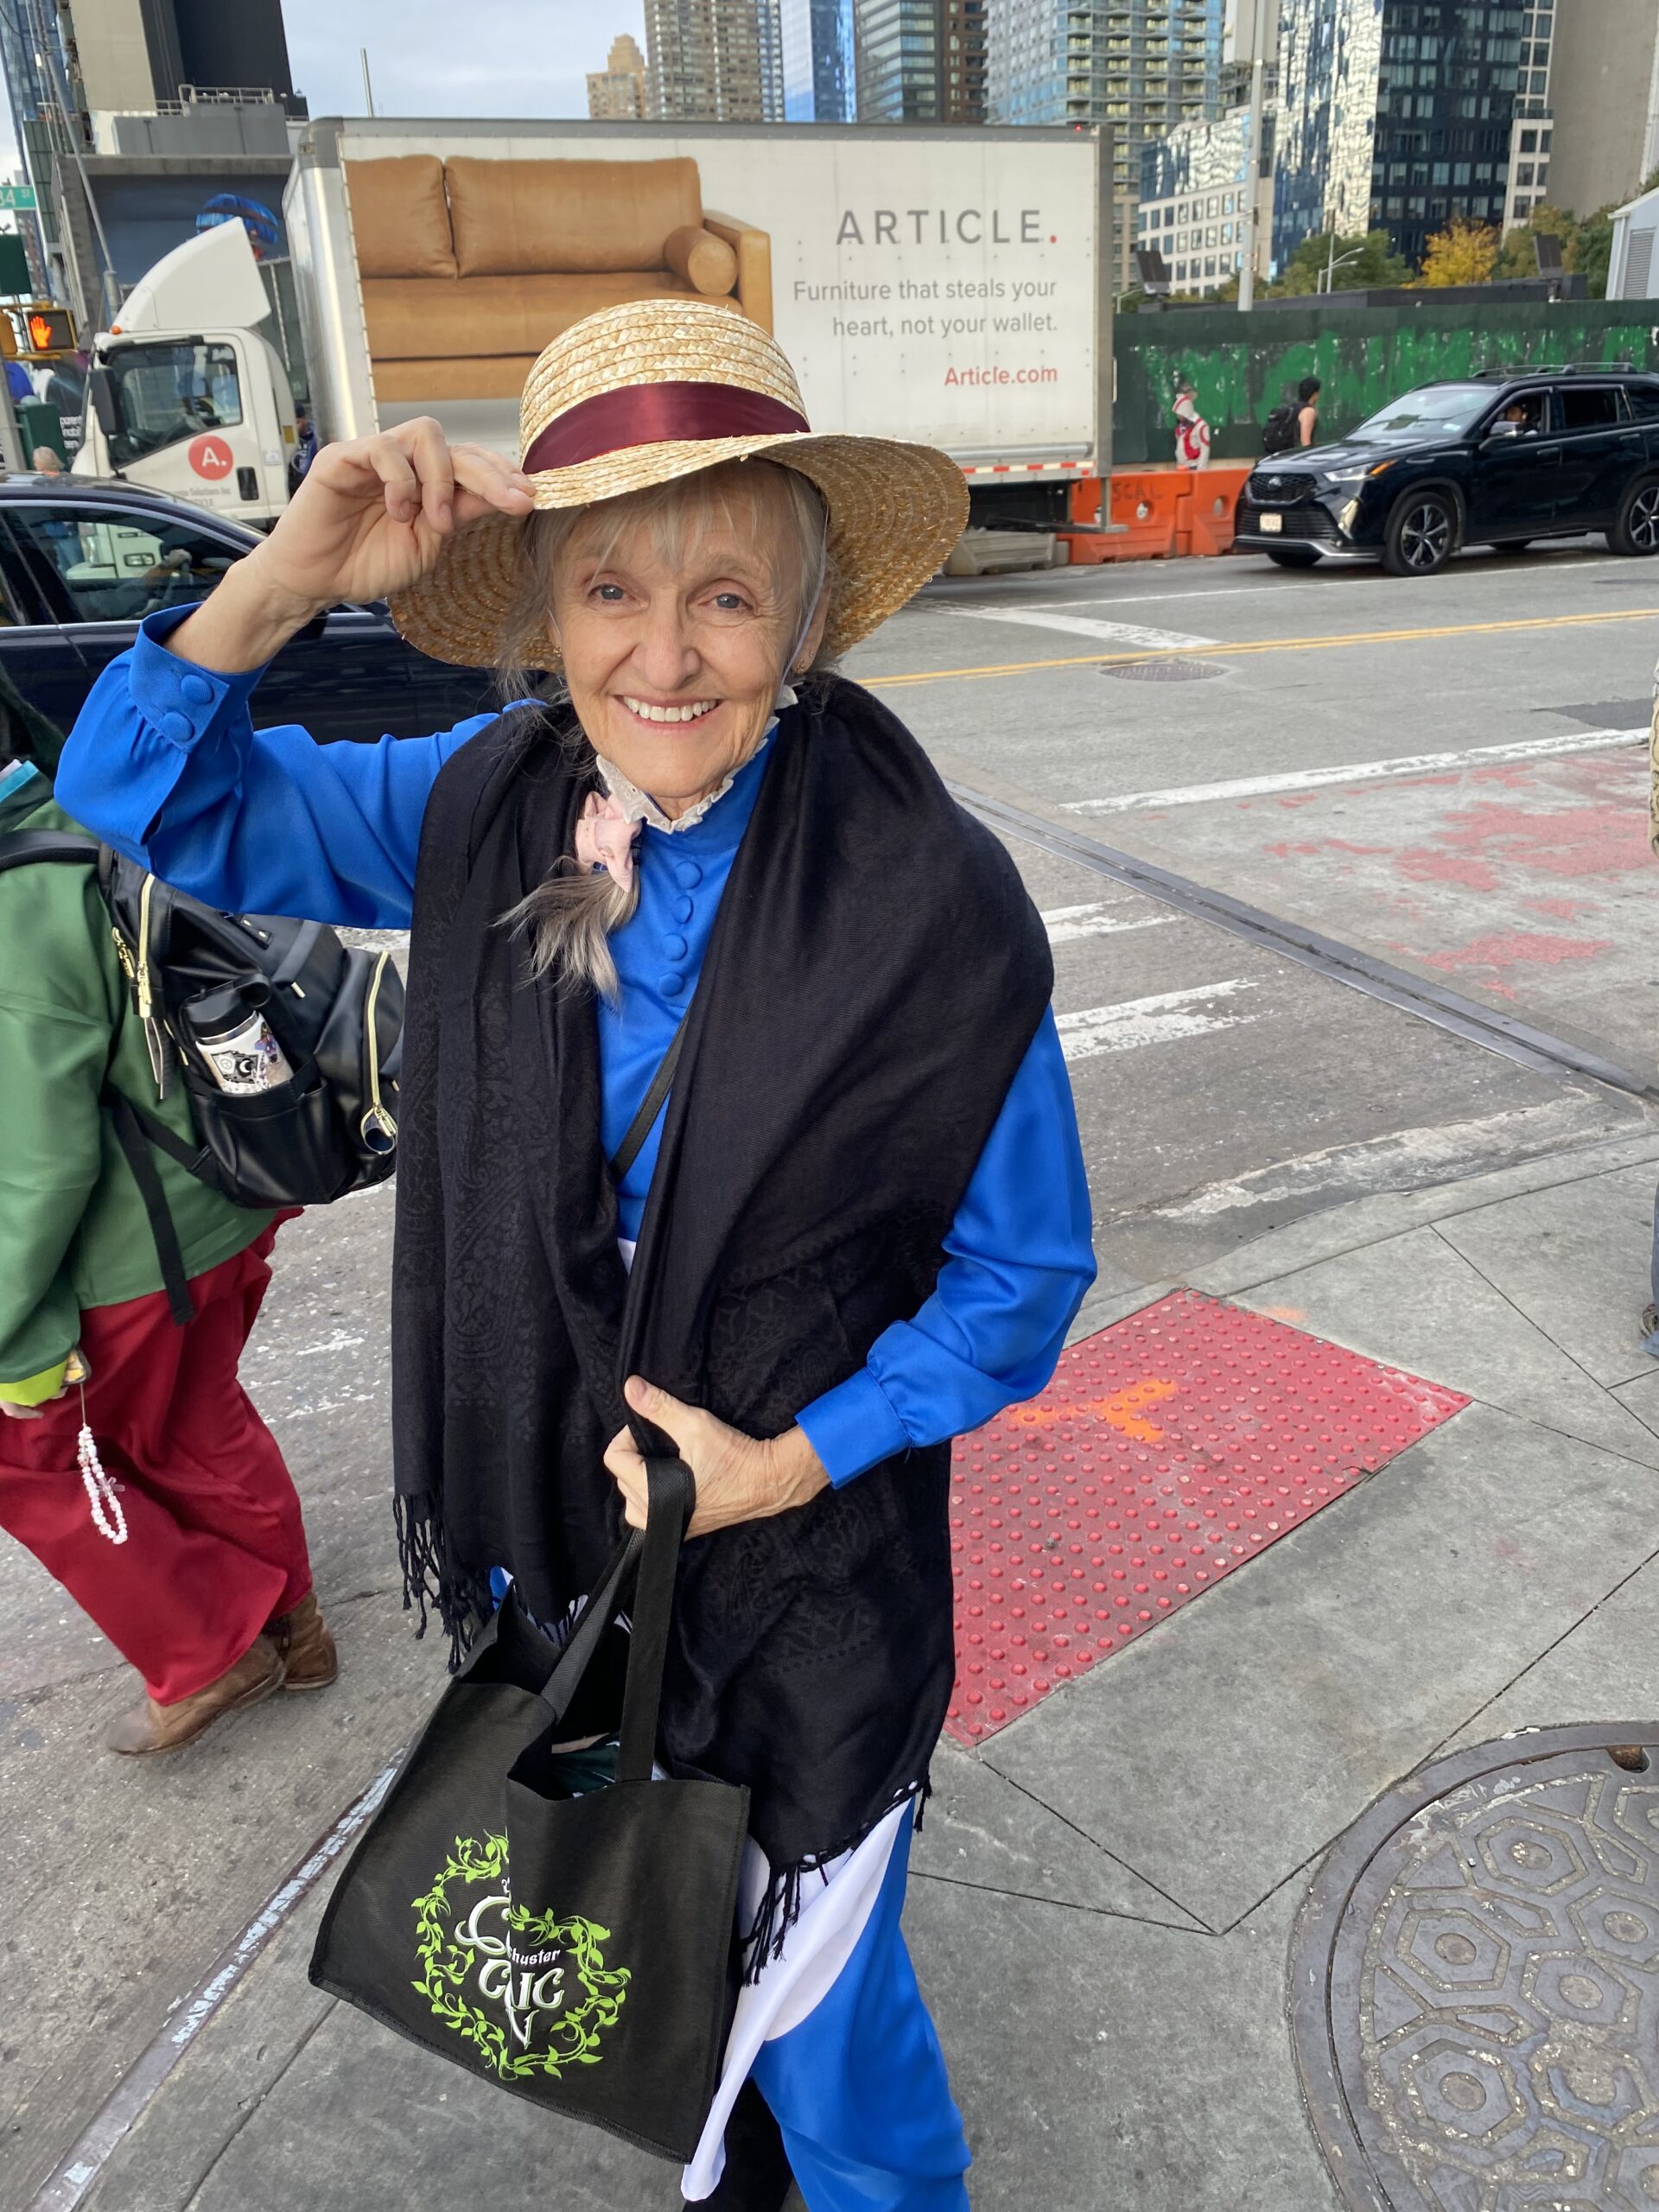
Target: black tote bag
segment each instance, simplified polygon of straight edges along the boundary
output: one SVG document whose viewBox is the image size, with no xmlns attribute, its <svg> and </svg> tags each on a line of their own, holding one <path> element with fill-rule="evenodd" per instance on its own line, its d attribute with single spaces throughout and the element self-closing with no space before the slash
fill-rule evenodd
<svg viewBox="0 0 1659 2212">
<path fill-rule="evenodd" d="M 691 1504 L 690 1475 L 678 1460 L 651 1461 L 648 1528 L 618 1548 L 562 1653 L 524 1618 L 511 1592 L 416 1742 L 336 1886 L 321 1925 L 309 1979 L 414 2041 L 514 2093 L 683 2163 L 694 2153 L 715 2088 L 738 1982 L 734 1913 L 748 1792 L 715 1781 L 652 1778 L 657 1722 L 679 1548 Z M 621 1726 L 613 1783 L 571 1796 L 556 1746 L 614 1732 Z M 637 1572 L 631 1635 L 615 1624 Z"/>
</svg>

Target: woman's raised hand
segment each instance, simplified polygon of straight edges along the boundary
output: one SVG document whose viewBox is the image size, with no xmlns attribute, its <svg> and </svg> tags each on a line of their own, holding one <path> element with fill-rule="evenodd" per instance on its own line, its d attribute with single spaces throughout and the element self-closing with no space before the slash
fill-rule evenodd
<svg viewBox="0 0 1659 2212">
<path fill-rule="evenodd" d="M 522 518 L 533 506 L 528 480 L 508 459 L 481 446 L 448 444 L 436 421 L 421 417 L 372 437 L 329 445 L 320 449 L 295 497 L 267 538 L 229 571 L 208 601 L 165 639 L 167 650 L 223 675 L 259 668 L 315 614 L 341 601 L 367 603 L 412 584 L 432 568 L 448 536 L 493 512 Z"/>
<path fill-rule="evenodd" d="M 365 603 L 411 585 L 433 567 L 445 538 L 454 531 L 497 511 L 518 518 L 531 512 L 530 481 L 511 461 L 488 448 L 470 444 L 448 445 L 436 420 L 422 416 L 370 437 L 321 447 L 289 506 L 252 560 L 272 587 L 315 609 L 345 601 Z"/>
<path fill-rule="evenodd" d="M 694 1538 L 745 1521 L 770 1516 L 808 1502 L 828 1484 L 828 1476 L 804 1431 L 798 1427 L 772 1440 L 752 1439 L 702 1408 L 688 1406 L 642 1378 L 632 1376 L 624 1389 L 628 1403 L 671 1438 L 696 1482 L 696 1506 L 687 1535 Z M 635 1529 L 645 1526 L 648 1494 L 646 1465 L 625 1427 L 607 1448 L 606 1463 L 622 1495 L 626 1522 Z"/>
</svg>

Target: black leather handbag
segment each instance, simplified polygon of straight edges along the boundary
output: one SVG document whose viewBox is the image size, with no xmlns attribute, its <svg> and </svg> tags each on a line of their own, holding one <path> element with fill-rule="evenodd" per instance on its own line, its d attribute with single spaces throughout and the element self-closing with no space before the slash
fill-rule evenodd
<svg viewBox="0 0 1659 2212">
<path fill-rule="evenodd" d="M 613 1557 L 562 1653 L 525 1619 L 511 1592 L 437 1707 L 340 1879 L 321 1924 L 309 1978 L 415 2042 L 513 2093 L 683 2163 L 694 2154 L 715 2088 L 738 1983 L 737 1884 L 747 1822 L 747 1790 L 711 1780 L 652 1778 L 653 1753 L 679 1547 L 691 1506 L 691 1477 L 679 1460 L 651 1461 L 648 1531 L 628 1537 Z M 618 1729 L 615 1780 L 574 1795 L 567 1747 Z M 617 1626 L 637 1569 L 631 1634 Z"/>
</svg>

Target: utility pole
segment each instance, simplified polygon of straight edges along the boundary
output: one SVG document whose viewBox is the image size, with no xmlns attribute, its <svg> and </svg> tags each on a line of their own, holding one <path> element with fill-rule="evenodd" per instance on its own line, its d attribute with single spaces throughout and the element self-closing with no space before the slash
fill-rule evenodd
<svg viewBox="0 0 1659 2212">
<path fill-rule="evenodd" d="M 359 48 L 359 53 L 367 116 L 372 119 L 376 116 L 372 86 L 368 54 L 365 47 Z"/>
<path fill-rule="evenodd" d="M 1248 129 L 1246 222 L 1237 304 L 1241 313 L 1253 309 L 1261 230 L 1261 180 L 1266 69 L 1269 49 L 1277 53 L 1280 0 L 1230 0 L 1224 35 L 1224 61 L 1231 64 L 1248 64 L 1251 72 Z"/>
</svg>

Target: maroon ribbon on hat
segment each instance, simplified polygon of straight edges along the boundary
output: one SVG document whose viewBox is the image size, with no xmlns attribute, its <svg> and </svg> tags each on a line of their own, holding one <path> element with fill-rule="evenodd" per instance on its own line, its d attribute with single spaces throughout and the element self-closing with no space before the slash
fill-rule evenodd
<svg viewBox="0 0 1659 2212">
<path fill-rule="evenodd" d="M 745 388 L 697 381 L 643 384 L 598 394 L 568 409 L 538 434 L 524 456 L 523 469 L 527 474 L 573 466 L 631 448 L 660 442 L 701 442 L 751 435 L 809 432 L 807 419 L 782 402 Z"/>
</svg>

